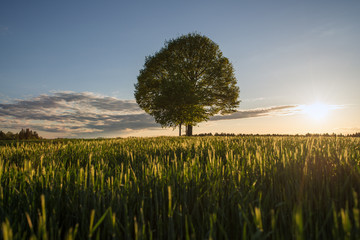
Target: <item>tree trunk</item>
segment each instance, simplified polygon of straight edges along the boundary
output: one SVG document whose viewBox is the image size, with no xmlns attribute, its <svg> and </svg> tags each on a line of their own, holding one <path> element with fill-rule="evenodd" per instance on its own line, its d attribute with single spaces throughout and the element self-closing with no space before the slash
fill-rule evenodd
<svg viewBox="0 0 360 240">
<path fill-rule="evenodd" d="M 181 136 L 181 128 L 182 124 L 179 124 L 179 136 Z"/>
<path fill-rule="evenodd" d="M 191 125 L 187 125 L 186 130 L 186 136 L 192 136 L 192 134 L 193 126 Z"/>
</svg>

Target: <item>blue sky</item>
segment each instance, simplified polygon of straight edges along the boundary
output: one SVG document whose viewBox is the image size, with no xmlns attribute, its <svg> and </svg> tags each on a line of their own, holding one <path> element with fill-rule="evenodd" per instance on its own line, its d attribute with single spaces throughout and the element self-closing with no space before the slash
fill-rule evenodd
<svg viewBox="0 0 360 240">
<path fill-rule="evenodd" d="M 145 56 L 153 54 L 163 46 L 165 41 L 190 32 L 196 32 L 206 35 L 219 45 L 224 54 L 233 64 L 241 92 L 239 114 L 229 120 L 214 119 L 195 128 L 195 133 L 207 132 L 264 133 L 289 133 L 326 132 L 349 133 L 360 131 L 360 96 L 358 92 L 360 86 L 360 1 L 130 1 L 0 1 L 0 129 L 15 131 L 27 126 L 47 137 L 69 136 L 74 137 L 176 135 L 177 131 L 161 129 L 134 104 L 134 87 L 138 74 L 144 63 Z M 321 102 L 328 110 L 326 115 L 321 121 L 315 120 L 303 109 L 316 102 Z"/>
</svg>

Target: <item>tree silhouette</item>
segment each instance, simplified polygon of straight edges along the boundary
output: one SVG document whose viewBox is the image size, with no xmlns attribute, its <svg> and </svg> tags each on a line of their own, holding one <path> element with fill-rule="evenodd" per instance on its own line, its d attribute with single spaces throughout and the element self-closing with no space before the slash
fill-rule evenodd
<svg viewBox="0 0 360 240">
<path fill-rule="evenodd" d="M 36 131 L 33 131 L 29 129 L 24 130 L 23 128 L 19 133 L 15 133 L 15 134 L 11 132 L 10 131 L 5 134 L 3 131 L 0 131 L 0 140 L 23 140 L 38 139 L 42 139 L 38 134 Z"/>
<path fill-rule="evenodd" d="M 6 134 L 2 131 L 0 131 L 0 139 L 6 139 Z"/>
<path fill-rule="evenodd" d="M 160 123 L 164 127 L 174 127 L 179 126 L 179 135 L 181 135 L 181 125 L 187 125 L 187 135 L 192 135 L 192 127 L 200 122 L 208 120 L 210 116 L 218 113 L 223 114 L 234 112 L 240 101 L 238 99 L 239 93 L 239 89 L 236 85 L 236 79 L 234 75 L 234 69 L 228 59 L 222 55 L 218 45 L 207 37 L 198 34 L 192 33 L 166 42 L 164 47 L 158 52 L 151 56 L 146 57 L 144 67 L 140 72 L 137 84 L 135 84 L 135 97 L 137 102 L 141 108 L 154 117 L 156 122 Z"/>
</svg>

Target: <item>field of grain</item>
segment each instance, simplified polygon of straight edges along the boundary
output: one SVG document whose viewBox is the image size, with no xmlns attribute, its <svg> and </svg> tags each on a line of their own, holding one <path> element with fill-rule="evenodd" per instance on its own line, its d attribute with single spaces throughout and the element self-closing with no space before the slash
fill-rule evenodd
<svg viewBox="0 0 360 240">
<path fill-rule="evenodd" d="M 54 141 L 11 143 L 0 145 L 0 220 L 3 239 L 360 239 L 360 218 L 359 207 L 360 185 L 360 138 L 339 137 L 269 137 L 244 136 L 240 137 L 173 137 Z"/>
</svg>

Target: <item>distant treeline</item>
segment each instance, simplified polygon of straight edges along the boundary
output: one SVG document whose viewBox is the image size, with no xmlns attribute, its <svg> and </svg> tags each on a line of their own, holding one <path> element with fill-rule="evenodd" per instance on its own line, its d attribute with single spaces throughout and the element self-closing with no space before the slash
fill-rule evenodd
<svg viewBox="0 0 360 240">
<path fill-rule="evenodd" d="M 19 133 L 13 133 L 9 131 L 10 132 L 5 133 L 2 131 L 0 131 L 0 140 L 23 140 L 38 139 L 42 139 L 42 137 L 40 137 L 36 131 L 33 131 L 29 129 L 24 130 L 23 128 Z"/>
<path fill-rule="evenodd" d="M 308 133 L 304 135 L 296 134 L 297 135 L 287 134 L 245 134 L 225 133 L 203 133 L 192 135 L 195 136 L 228 136 L 232 137 L 239 136 L 316 136 L 314 137 L 323 136 L 327 137 L 334 136 L 332 137 L 337 136 L 360 137 L 360 132 L 357 132 L 357 133 L 345 135 L 341 134 L 334 134 L 336 133 L 330 134 L 327 133 L 323 134 L 316 134 Z M 4 132 L 0 130 L 0 140 L 30 140 L 43 139 L 43 138 L 39 136 L 37 132 L 29 129 L 24 130 L 23 128 L 19 133 L 13 133 L 9 131 L 10 132 L 4 133 Z M 103 138 L 99 138 L 97 139 L 101 139 Z"/>
<path fill-rule="evenodd" d="M 317 136 L 315 137 L 322 136 L 328 137 L 333 136 L 343 136 L 356 137 L 360 137 L 360 132 L 358 133 L 345 135 L 341 134 L 334 134 L 336 133 L 330 134 L 326 133 L 324 134 L 308 133 L 304 135 L 296 134 L 297 135 L 289 134 L 243 134 L 225 133 L 214 133 L 216 134 L 208 133 L 201 133 L 193 136 Z"/>
<path fill-rule="evenodd" d="M 360 137 L 360 132 L 355 133 L 347 136 L 356 137 Z"/>
</svg>

